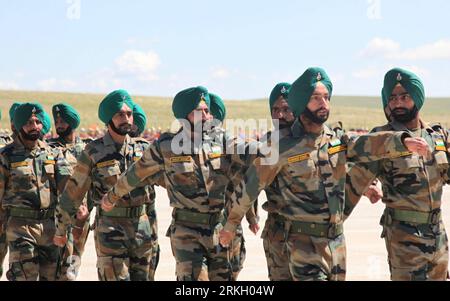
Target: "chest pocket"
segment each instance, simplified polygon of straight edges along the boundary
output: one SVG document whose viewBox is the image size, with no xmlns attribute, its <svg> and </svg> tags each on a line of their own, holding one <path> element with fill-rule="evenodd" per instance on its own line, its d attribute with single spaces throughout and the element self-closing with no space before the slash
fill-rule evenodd
<svg viewBox="0 0 450 301">
<path fill-rule="evenodd" d="M 408 156 L 404 156 L 392 159 L 392 171 L 394 175 L 399 174 L 411 173 L 412 172 L 416 169 L 420 168 L 421 166 L 420 162 L 419 157 L 418 155 L 406 155 Z"/>
<path fill-rule="evenodd" d="M 293 184 L 291 188 L 294 192 L 311 191 L 315 191 L 319 189 L 319 184 L 318 169 L 313 159 L 311 158 L 309 153 L 288 158 L 288 163 L 289 165 L 288 170 L 292 179 Z"/>
<path fill-rule="evenodd" d="M 14 162 L 10 164 L 10 170 L 11 182 L 10 180 L 11 185 L 17 189 L 27 189 L 31 188 L 31 179 L 34 175 L 32 168 L 32 162 L 30 161 L 22 161 L 20 162 Z"/>
<path fill-rule="evenodd" d="M 108 161 L 102 162 L 96 164 L 97 170 L 97 177 L 99 178 L 100 182 L 105 184 L 108 188 L 112 187 L 117 181 L 119 177 L 121 174 L 120 166 L 120 162 L 116 160 L 112 160 Z"/>
<path fill-rule="evenodd" d="M 170 158 L 167 168 L 168 173 L 167 174 L 176 189 L 177 189 L 188 195 L 196 193 L 199 185 L 198 181 L 198 177 L 195 172 L 195 164 L 191 156 L 183 156 L 179 157 L 174 157 Z"/>
</svg>

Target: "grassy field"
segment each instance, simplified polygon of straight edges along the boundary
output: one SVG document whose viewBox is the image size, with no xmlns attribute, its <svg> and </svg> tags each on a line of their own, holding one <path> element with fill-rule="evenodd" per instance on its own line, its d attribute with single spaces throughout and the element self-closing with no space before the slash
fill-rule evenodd
<svg viewBox="0 0 450 301">
<path fill-rule="evenodd" d="M 105 95 L 93 94 L 85 94 L 20 91 L 0 91 L 0 107 L 2 114 L 2 119 L 0 123 L 0 128 L 9 128 L 8 110 L 13 102 L 37 101 L 44 105 L 45 109 L 50 113 L 53 105 L 60 102 L 65 102 L 74 106 L 79 112 L 82 118 L 81 127 L 87 128 L 94 124 L 100 124 L 98 117 L 98 105 Z M 386 120 L 381 108 L 381 100 L 376 97 L 357 97 L 335 96 L 332 100 L 332 108 L 330 122 L 342 121 L 346 129 L 357 128 L 364 128 L 369 129 L 377 125 L 385 124 Z M 149 118 L 148 127 L 160 127 L 164 129 L 170 126 L 174 118 L 171 109 L 171 98 L 163 97 L 133 96 L 133 99 L 143 107 Z M 268 100 L 259 100 L 237 101 L 225 100 L 227 108 L 227 119 L 265 119 L 269 118 Z M 430 98 L 426 102 L 422 112 L 423 119 L 429 122 L 440 122 L 446 126 L 450 126 L 450 98 Z"/>
</svg>

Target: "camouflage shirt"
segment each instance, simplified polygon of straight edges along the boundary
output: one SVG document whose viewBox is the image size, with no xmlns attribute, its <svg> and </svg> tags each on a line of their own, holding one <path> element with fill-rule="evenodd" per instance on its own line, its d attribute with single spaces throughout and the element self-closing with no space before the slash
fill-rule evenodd
<svg viewBox="0 0 450 301">
<path fill-rule="evenodd" d="M 109 194 L 110 200 L 114 202 L 129 191 L 133 189 L 142 181 L 152 181 L 151 178 L 158 174 L 163 175 L 171 206 L 175 208 L 188 210 L 201 213 L 219 213 L 224 209 L 225 191 L 233 176 L 236 169 L 231 167 L 241 159 L 233 154 L 226 154 L 226 151 L 236 140 L 227 140 L 225 134 L 217 130 L 214 134 L 203 132 L 200 144 L 192 146 L 190 151 L 179 154 L 172 151 L 172 141 L 179 135 L 172 133 L 164 133 L 159 140 L 152 144 L 141 159 L 137 162 L 122 176 Z M 178 134 L 182 135 L 181 130 Z"/>
<path fill-rule="evenodd" d="M 39 139 L 35 148 L 31 150 L 26 149 L 19 138 L 15 138 L 13 142 L 0 150 L 0 199 L 4 208 L 12 207 L 30 209 L 39 209 L 54 208 L 58 202 L 58 190 L 61 191 L 63 187 L 62 185 L 68 176 L 70 176 L 70 168 L 60 150 L 52 148 Z"/>
<path fill-rule="evenodd" d="M 279 146 L 279 161 L 273 165 L 263 165 L 264 158 L 256 159 L 245 175 L 245 180 L 239 185 L 233 198 L 235 203 L 225 226 L 226 230 L 234 232 L 236 227 L 260 192 L 273 182 L 275 176 L 283 198 L 278 213 L 289 220 L 320 223 L 341 223 L 344 218 L 343 213 L 345 201 L 346 166 L 348 159 L 357 162 L 368 162 L 386 157 L 392 154 L 398 154 L 407 151 L 402 142 L 405 133 L 381 133 L 359 137 L 358 139 L 351 139 L 340 131 L 336 132 L 325 126 L 322 133 L 318 135 L 305 132 L 303 127 L 297 118 L 291 129 L 291 134 L 280 139 Z"/>
<path fill-rule="evenodd" d="M 0 148 L 1 148 L 11 143 L 12 143 L 13 139 L 11 136 L 5 135 L 0 135 Z"/>
<path fill-rule="evenodd" d="M 445 184 L 449 182 L 449 149 L 450 143 L 445 134 L 441 131 L 436 131 L 428 125 L 421 121 L 421 128 L 416 131 L 409 131 L 403 124 L 396 122 L 392 122 L 381 127 L 376 127 L 372 132 L 376 133 L 382 131 L 390 131 L 394 133 L 405 131 L 414 137 L 423 137 L 428 143 L 432 152 L 428 158 L 407 152 L 391 156 L 380 161 L 368 163 L 360 166 L 354 170 L 352 169 L 351 173 L 366 181 L 371 181 L 377 177 L 382 184 L 383 196 L 382 201 L 390 208 L 424 212 L 428 212 L 441 207 L 442 189 Z M 347 211 L 350 212 L 357 203 L 358 197 L 355 201 L 351 202 Z M 359 190 L 355 187 L 354 192 Z"/>
<path fill-rule="evenodd" d="M 104 137 L 97 139 L 86 145 L 79 158 L 73 174 L 68 181 L 61 198 L 60 204 L 57 208 L 57 235 L 65 235 L 67 226 L 74 222 L 74 217 L 80 205 L 88 190 L 94 204 L 99 205 L 103 196 L 115 185 L 120 175 L 129 168 L 132 164 L 140 159 L 149 146 L 148 142 L 141 138 L 133 138 L 126 136 L 125 142 L 121 145 L 116 144 L 109 133 L 106 133 Z M 117 201 L 117 207 L 133 207 L 145 204 L 154 205 L 155 197 L 154 187 L 142 183 L 136 186 Z"/>
</svg>

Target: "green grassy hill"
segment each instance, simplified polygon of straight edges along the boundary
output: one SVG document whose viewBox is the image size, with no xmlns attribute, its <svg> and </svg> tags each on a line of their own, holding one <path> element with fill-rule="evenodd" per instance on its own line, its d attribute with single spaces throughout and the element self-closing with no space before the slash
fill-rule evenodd
<svg viewBox="0 0 450 301">
<path fill-rule="evenodd" d="M 62 101 L 74 106 L 79 112 L 82 118 L 81 126 L 86 128 L 93 124 L 100 124 L 97 115 L 98 105 L 105 95 L 92 94 L 59 93 L 23 91 L 0 91 L 0 107 L 2 114 L 2 119 L 0 123 L 0 128 L 9 128 L 8 110 L 13 102 L 37 101 L 44 105 L 45 109 L 51 114 L 51 106 Z M 381 100 L 376 97 L 335 96 L 332 100 L 332 108 L 330 122 L 342 121 L 346 129 L 355 128 L 365 128 L 369 129 L 377 125 L 385 124 L 386 120 L 381 108 Z M 142 106 L 148 115 L 149 119 L 148 127 L 160 127 L 164 129 L 170 126 L 174 118 L 171 109 L 171 98 L 163 97 L 133 96 L 134 100 Z M 227 119 L 267 119 L 269 116 L 268 100 L 230 101 L 225 100 L 227 108 Z M 450 127 L 450 98 L 431 98 L 426 101 L 422 114 L 425 121 L 432 122 L 439 122 Z"/>
</svg>

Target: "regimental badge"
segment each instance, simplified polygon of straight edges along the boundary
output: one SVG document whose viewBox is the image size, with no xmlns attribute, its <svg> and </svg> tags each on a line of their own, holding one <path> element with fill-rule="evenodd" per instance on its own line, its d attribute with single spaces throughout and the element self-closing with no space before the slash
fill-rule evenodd
<svg viewBox="0 0 450 301">
<path fill-rule="evenodd" d="M 288 91 L 287 90 L 285 86 L 283 86 L 281 90 L 281 93 L 284 94 Z"/>
<path fill-rule="evenodd" d="M 36 107 L 33 107 L 32 112 L 34 115 L 36 112 Z"/>
<path fill-rule="evenodd" d="M 401 73 L 398 73 L 397 77 L 397 81 L 399 82 L 402 81 L 403 78 L 402 77 Z"/>
<path fill-rule="evenodd" d="M 317 81 L 321 81 L 322 80 L 322 76 L 320 72 L 318 72 L 317 79 Z"/>
<path fill-rule="evenodd" d="M 200 98 L 199 107 L 201 104 L 205 104 L 206 106 L 206 102 L 205 95 L 203 92 L 200 96 Z"/>
</svg>

